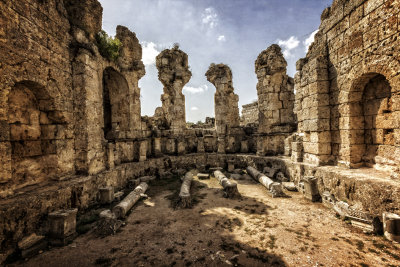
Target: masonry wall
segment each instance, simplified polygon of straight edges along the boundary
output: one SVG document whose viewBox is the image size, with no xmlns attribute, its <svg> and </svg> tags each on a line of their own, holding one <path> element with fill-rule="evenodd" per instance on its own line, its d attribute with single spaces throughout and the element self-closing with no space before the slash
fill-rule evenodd
<svg viewBox="0 0 400 267">
<path fill-rule="evenodd" d="M 242 114 L 241 118 L 240 123 L 241 126 L 245 126 L 250 124 L 257 125 L 258 123 L 259 117 L 258 102 L 255 102 L 250 104 L 244 105 L 242 107 Z"/>
<path fill-rule="evenodd" d="M 296 85 L 296 110 L 299 120 L 299 132 L 304 133 L 304 160 L 311 163 L 322 164 L 336 164 L 349 167 L 371 166 L 391 172 L 394 176 L 398 171 L 400 150 L 399 103 L 400 78 L 399 49 L 399 2 L 394 0 L 378 0 L 360 1 L 334 1 L 331 7 L 326 9 L 321 16 L 321 25 L 314 42 L 307 53 L 307 57 L 298 62 L 298 72 L 295 77 Z"/>
</svg>

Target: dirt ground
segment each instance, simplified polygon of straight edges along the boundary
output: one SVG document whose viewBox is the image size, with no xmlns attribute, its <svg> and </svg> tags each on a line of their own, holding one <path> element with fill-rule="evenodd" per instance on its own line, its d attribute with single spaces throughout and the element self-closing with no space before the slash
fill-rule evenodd
<svg viewBox="0 0 400 267">
<path fill-rule="evenodd" d="M 196 176 L 191 190 L 194 197 L 194 206 L 190 209 L 173 209 L 180 186 L 180 179 L 174 179 L 152 182 L 147 193 L 149 198 L 137 204 L 127 218 L 123 227 L 114 235 L 100 238 L 90 229 L 94 227 L 95 223 L 90 224 L 89 231 L 81 235 L 67 246 L 60 248 L 52 248 L 29 260 L 16 262 L 11 266 L 196 266 L 400 266 L 400 245 L 387 241 L 381 236 L 367 235 L 337 218 L 333 212 L 319 203 L 312 203 L 303 198 L 301 194 L 296 192 L 287 192 L 289 198 L 271 198 L 266 188 L 252 180 L 238 180 L 238 189 L 243 197 L 236 199 L 225 199 L 222 189 L 215 178 L 199 181 Z"/>
</svg>

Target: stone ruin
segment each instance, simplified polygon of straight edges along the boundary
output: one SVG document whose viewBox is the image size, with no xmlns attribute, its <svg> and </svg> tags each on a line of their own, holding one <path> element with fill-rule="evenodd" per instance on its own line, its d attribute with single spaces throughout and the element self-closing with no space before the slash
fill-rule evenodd
<svg viewBox="0 0 400 267">
<path fill-rule="evenodd" d="M 163 85 L 162 106 L 156 110 L 154 117 L 141 117 L 140 89 L 137 83 L 145 74 L 140 43 L 135 34 L 125 27 L 118 25 L 116 37 L 122 42 L 117 60 L 101 55 L 96 38 L 102 27 L 102 8 L 97 0 L 78 1 L 74 0 L 22 0 L 0 2 L 0 58 L 0 213 L 0 263 L 16 249 L 16 244 L 26 236 L 40 231 L 45 220 L 66 222 L 58 238 L 63 242 L 75 233 L 73 215 L 98 202 L 98 194 L 108 188 L 122 189 L 129 183 L 140 185 L 142 176 L 153 175 L 160 179 L 177 169 L 247 166 L 280 170 L 310 201 L 319 199 L 340 209 L 343 214 L 364 223 L 377 219 L 393 218 L 385 222 L 388 238 L 398 239 L 395 214 L 400 214 L 400 75 L 399 2 L 392 0 L 334 0 L 332 6 L 323 11 L 319 30 L 305 57 L 297 62 L 297 73 L 293 81 L 286 73 L 286 62 L 278 45 L 273 45 L 261 53 L 256 61 L 259 125 L 252 127 L 240 126 L 237 95 L 233 91 L 231 70 L 224 64 L 212 65 L 205 76 L 215 87 L 215 128 L 186 128 L 185 100 L 181 90 L 191 77 L 187 55 L 177 47 L 165 50 L 156 58 L 159 78 Z M 269 186 L 274 182 L 262 175 L 256 177 Z M 37 241 L 42 241 L 42 237 L 30 236 Z"/>
</svg>

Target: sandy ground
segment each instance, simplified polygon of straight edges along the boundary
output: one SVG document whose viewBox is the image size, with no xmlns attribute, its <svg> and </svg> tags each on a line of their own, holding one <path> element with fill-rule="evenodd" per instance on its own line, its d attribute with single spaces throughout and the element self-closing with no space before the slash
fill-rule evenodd
<svg viewBox="0 0 400 267">
<path fill-rule="evenodd" d="M 181 181 L 177 179 L 159 181 L 152 183 L 147 193 L 149 198 L 137 204 L 127 218 L 124 225 L 116 235 L 98 238 L 92 230 L 81 235 L 66 247 L 54 248 L 26 261 L 19 261 L 12 265 L 37 266 L 400 266 L 400 245 L 387 241 L 381 236 L 367 235 L 337 218 L 333 212 L 319 203 L 312 203 L 303 198 L 301 194 L 288 192 L 288 198 L 271 198 L 267 190 L 261 185 L 252 180 L 241 180 L 237 181 L 242 198 L 234 199 L 224 198 L 223 192 L 215 178 L 199 181 L 196 176 L 192 189 L 195 205 L 190 209 L 175 209 L 174 205 Z"/>
</svg>

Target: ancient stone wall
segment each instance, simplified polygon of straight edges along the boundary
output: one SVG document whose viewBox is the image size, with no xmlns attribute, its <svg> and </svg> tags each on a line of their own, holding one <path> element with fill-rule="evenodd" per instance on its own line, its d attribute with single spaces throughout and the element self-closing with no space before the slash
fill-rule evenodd
<svg viewBox="0 0 400 267">
<path fill-rule="evenodd" d="M 240 127 L 239 110 L 238 105 L 239 97 L 234 92 L 232 81 L 232 72 L 228 65 L 220 64 L 211 64 L 206 74 L 207 80 L 213 84 L 216 88 L 216 92 L 214 97 L 215 101 L 215 127 L 218 138 L 218 149 L 219 153 L 225 153 L 227 146 L 229 151 L 236 150 L 234 143 L 238 144 L 238 140 L 234 141 L 235 137 L 230 138 L 226 136 L 235 135 L 235 128 Z"/>
<path fill-rule="evenodd" d="M 262 51 L 255 62 L 255 70 L 258 79 L 257 88 L 258 97 L 259 119 L 258 133 L 260 134 L 257 151 L 259 155 L 272 154 L 280 154 L 284 151 L 283 140 L 296 129 L 296 119 L 293 112 L 294 102 L 294 80 L 286 74 L 287 63 L 283 56 L 280 46 L 274 44 L 267 49 Z"/>
<path fill-rule="evenodd" d="M 398 172 L 400 149 L 399 105 L 400 101 L 399 48 L 399 28 L 398 23 L 400 6 L 398 1 L 390 0 L 381 1 L 371 0 L 366 1 L 356 0 L 347 1 L 335 0 L 332 6 L 323 11 L 319 31 L 305 58 L 298 61 L 297 66 L 298 72 L 295 77 L 296 85 L 296 111 L 299 122 L 299 132 L 304 134 L 304 161 L 317 164 L 331 163 L 349 167 L 373 166 L 379 169 L 390 171 L 394 175 Z"/>
<path fill-rule="evenodd" d="M 258 125 L 259 117 L 259 113 L 258 102 L 253 102 L 255 103 L 247 104 L 242 106 L 242 115 L 240 120 L 240 124 L 241 126 L 245 126 L 250 124 L 254 125 Z"/>
<path fill-rule="evenodd" d="M 183 132 L 186 127 L 185 106 L 185 96 L 181 93 L 184 86 L 190 79 L 192 74 L 189 69 L 188 60 L 188 56 L 176 46 L 172 49 L 166 49 L 159 54 L 156 59 L 156 65 L 159 72 L 159 80 L 163 83 L 164 89 L 164 93 L 161 98 L 163 111 L 168 127 L 176 134 Z"/>
</svg>

